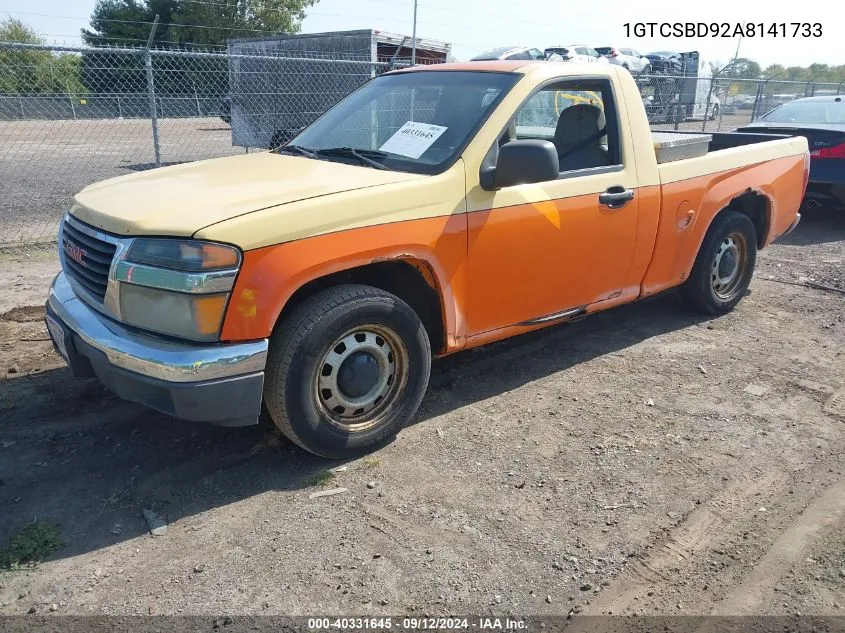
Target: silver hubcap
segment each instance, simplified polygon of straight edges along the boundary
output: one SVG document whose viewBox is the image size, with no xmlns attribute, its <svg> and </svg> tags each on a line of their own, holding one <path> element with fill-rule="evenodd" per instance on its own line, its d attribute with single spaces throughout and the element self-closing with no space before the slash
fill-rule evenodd
<svg viewBox="0 0 845 633">
<path fill-rule="evenodd" d="M 325 417 L 334 425 L 346 431 L 357 432 L 367 430 L 381 423 L 387 410 L 395 400 L 407 380 L 407 351 L 399 336 L 392 329 L 379 325 L 366 325 L 347 332 L 336 341 L 323 356 L 319 365 L 316 383 L 317 401 Z"/>
<path fill-rule="evenodd" d="M 729 300 L 735 295 L 742 279 L 745 261 L 745 246 L 744 239 L 736 234 L 730 234 L 721 244 L 714 259 L 711 274 L 712 287 L 716 295 L 723 300 Z"/>
</svg>

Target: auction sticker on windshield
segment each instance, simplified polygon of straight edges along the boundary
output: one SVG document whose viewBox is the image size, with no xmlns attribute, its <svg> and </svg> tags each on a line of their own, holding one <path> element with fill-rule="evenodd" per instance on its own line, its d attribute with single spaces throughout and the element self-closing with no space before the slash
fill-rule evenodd
<svg viewBox="0 0 845 633">
<path fill-rule="evenodd" d="M 378 149 L 382 151 L 416 159 L 420 158 L 431 146 L 448 128 L 441 126 L 423 123 L 408 121 Z"/>
</svg>

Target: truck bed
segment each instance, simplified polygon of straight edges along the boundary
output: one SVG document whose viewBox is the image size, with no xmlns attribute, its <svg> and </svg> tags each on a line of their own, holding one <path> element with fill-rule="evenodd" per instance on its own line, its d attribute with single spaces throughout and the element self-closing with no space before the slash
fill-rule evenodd
<svg viewBox="0 0 845 633">
<path fill-rule="evenodd" d="M 664 184 L 730 170 L 751 168 L 756 165 L 798 155 L 806 152 L 806 140 L 785 135 L 719 132 L 709 133 L 710 138 L 705 154 L 688 158 L 683 157 L 658 164 L 659 181 Z M 678 135 L 701 136 L 696 132 L 672 132 Z"/>
</svg>

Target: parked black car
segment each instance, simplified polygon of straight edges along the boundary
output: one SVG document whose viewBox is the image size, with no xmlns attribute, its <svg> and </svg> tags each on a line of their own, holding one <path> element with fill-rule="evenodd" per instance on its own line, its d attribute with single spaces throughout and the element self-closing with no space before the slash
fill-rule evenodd
<svg viewBox="0 0 845 633">
<path fill-rule="evenodd" d="M 752 123 L 736 130 L 736 132 L 799 135 L 807 138 L 810 151 L 811 164 L 809 180 L 804 202 L 806 207 L 812 209 L 824 205 L 845 211 L 845 102 L 841 95 L 800 98 L 776 107 Z"/>
<path fill-rule="evenodd" d="M 681 55 L 679 53 L 667 51 L 661 51 L 648 54 L 644 56 L 648 59 L 651 66 L 651 72 L 654 74 L 680 75 L 683 71 L 683 64 Z"/>
</svg>

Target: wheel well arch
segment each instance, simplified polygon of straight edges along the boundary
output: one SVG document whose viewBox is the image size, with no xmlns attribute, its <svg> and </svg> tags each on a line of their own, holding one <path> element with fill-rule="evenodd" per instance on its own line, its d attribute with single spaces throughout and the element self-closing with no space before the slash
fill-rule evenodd
<svg viewBox="0 0 845 633">
<path fill-rule="evenodd" d="M 398 259 L 387 261 L 381 261 L 353 267 L 314 278 L 298 288 L 284 305 L 276 321 L 276 328 L 298 305 L 311 296 L 330 287 L 346 284 L 361 284 L 375 287 L 395 295 L 407 303 L 416 313 L 425 327 L 434 355 L 443 352 L 446 347 L 446 331 L 442 296 L 434 272 L 426 261 L 415 259 Z"/>
<path fill-rule="evenodd" d="M 734 197 L 722 209 L 717 216 L 728 211 L 735 211 L 747 216 L 754 225 L 757 236 L 757 248 L 762 249 L 766 243 L 771 224 L 771 201 L 765 194 L 750 188 Z"/>
</svg>

